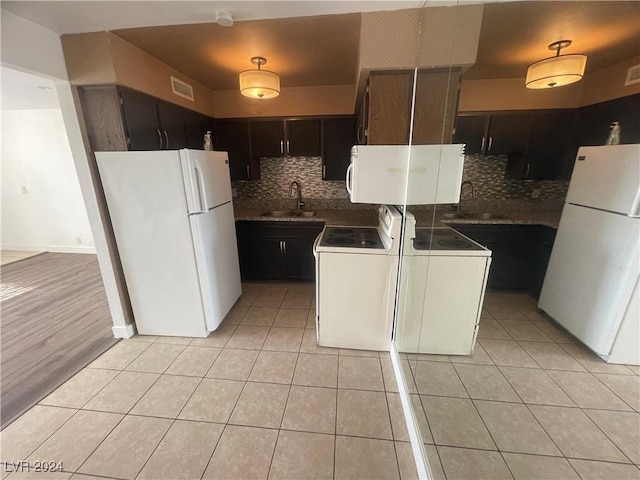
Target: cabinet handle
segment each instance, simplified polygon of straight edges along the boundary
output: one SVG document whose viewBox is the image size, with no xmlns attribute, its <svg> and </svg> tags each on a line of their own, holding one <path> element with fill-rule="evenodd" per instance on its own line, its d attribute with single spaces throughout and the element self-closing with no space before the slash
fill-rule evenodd
<svg viewBox="0 0 640 480">
<path fill-rule="evenodd" d="M 284 142 L 282 139 L 280 142 L 280 150 L 281 154 L 284 154 Z"/>
<path fill-rule="evenodd" d="M 286 255 L 286 242 L 284 239 L 281 243 L 282 247 L 281 246 L 282 250 L 282 254 L 285 255 Z"/>
<path fill-rule="evenodd" d="M 492 136 L 490 136 L 489 139 L 489 143 L 488 147 L 487 152 L 491 152 L 490 151 L 492 147 Z"/>
<path fill-rule="evenodd" d="M 288 139 L 286 143 L 286 149 L 288 155 L 290 152 L 290 142 Z"/>
<path fill-rule="evenodd" d="M 525 176 L 524 174 L 524 179 L 527 179 L 529 175 L 530 169 L 530 162 L 527 162 Z"/>
<path fill-rule="evenodd" d="M 166 130 L 164 130 L 164 134 L 166 139 L 166 147 L 164 148 L 169 149 L 169 142 L 168 135 Z"/>
<path fill-rule="evenodd" d="M 157 129 L 157 131 L 159 138 L 159 145 L 160 149 L 163 149 L 163 141 L 162 134 L 160 130 L 161 129 Z"/>
<path fill-rule="evenodd" d="M 361 135 L 364 131 L 364 126 L 365 125 L 362 124 L 358 125 L 357 134 L 357 136 L 356 134 L 358 144 L 363 144 L 364 140 Z"/>
<path fill-rule="evenodd" d="M 247 179 L 250 179 L 250 165 L 247 165 L 246 167 Z"/>
<path fill-rule="evenodd" d="M 481 142 L 481 144 L 480 153 L 484 153 L 485 142 L 485 138 L 487 137 L 483 136 Z"/>
<path fill-rule="evenodd" d="M 326 164 L 323 165 L 322 174 L 322 179 L 324 180 L 326 177 Z"/>
</svg>

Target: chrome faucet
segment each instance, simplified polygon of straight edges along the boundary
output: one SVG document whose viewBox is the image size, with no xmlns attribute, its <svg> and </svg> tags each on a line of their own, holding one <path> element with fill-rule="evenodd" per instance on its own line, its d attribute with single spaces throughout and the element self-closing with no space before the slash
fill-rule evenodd
<svg viewBox="0 0 640 480">
<path fill-rule="evenodd" d="M 473 183 L 471 181 L 467 180 L 468 181 L 463 181 L 461 184 L 460 196 L 460 200 L 457 206 L 457 208 L 456 212 L 459 216 L 461 210 L 462 198 L 462 194 L 463 188 L 466 184 L 471 186 L 471 194 L 473 199 L 477 198 L 475 187 Z"/>
<path fill-rule="evenodd" d="M 296 209 L 297 211 L 301 211 L 305 205 L 303 201 L 302 200 L 301 187 L 299 182 L 297 181 L 292 181 L 290 185 L 289 192 L 289 198 L 292 198 L 293 188 L 295 185 L 297 192 L 297 196 Z"/>
</svg>

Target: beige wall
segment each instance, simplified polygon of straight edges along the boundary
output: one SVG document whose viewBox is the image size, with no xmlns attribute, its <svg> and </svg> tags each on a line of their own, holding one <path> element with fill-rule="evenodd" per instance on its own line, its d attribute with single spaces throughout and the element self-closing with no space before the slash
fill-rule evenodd
<svg viewBox="0 0 640 480">
<path fill-rule="evenodd" d="M 74 85 L 120 84 L 144 92 L 156 97 L 208 115 L 214 116 L 213 92 L 208 88 L 113 34 L 108 31 L 84 34 L 62 35 L 62 43 L 70 81 Z M 193 86 L 195 102 L 173 94 L 170 81 L 170 74 Z"/>
<path fill-rule="evenodd" d="M 640 57 L 635 57 L 626 61 L 586 75 L 582 81 L 566 86 L 553 89 L 544 89 L 538 90 L 528 89 L 524 86 L 525 80 L 521 78 L 476 80 L 463 80 L 460 95 L 459 110 L 464 112 L 479 111 L 534 109 L 573 108 L 605 101 L 634 94 L 640 92 L 640 83 L 624 87 L 628 67 L 640 64 Z"/>
<path fill-rule="evenodd" d="M 215 117 L 220 118 L 253 117 L 297 116 L 312 115 L 329 115 L 352 114 L 354 110 L 355 95 L 356 85 L 338 85 L 331 86 L 282 88 L 279 96 L 274 99 L 262 100 L 245 97 L 240 94 L 239 90 L 217 91 L 213 92 L 215 108 Z"/>
<path fill-rule="evenodd" d="M 640 64 L 640 55 L 628 60 L 595 72 L 584 78 L 584 82 L 582 89 L 581 105 L 588 105 L 601 102 L 612 99 L 630 95 L 640 93 L 640 83 L 624 86 L 627 74 L 628 68 Z"/>
<path fill-rule="evenodd" d="M 528 89 L 524 86 L 524 78 L 510 78 L 508 79 L 478 80 L 463 80 L 460 95 L 458 110 L 463 112 L 505 110 L 516 110 L 562 108 L 574 108 L 579 107 L 582 87 L 582 82 L 554 89 L 542 89 L 538 90 Z"/>
</svg>

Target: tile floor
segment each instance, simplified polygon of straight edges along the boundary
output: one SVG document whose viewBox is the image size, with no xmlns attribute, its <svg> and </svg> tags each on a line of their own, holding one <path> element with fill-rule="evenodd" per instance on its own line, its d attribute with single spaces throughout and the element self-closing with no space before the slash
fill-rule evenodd
<svg viewBox="0 0 640 480">
<path fill-rule="evenodd" d="M 318 348 L 315 339 L 313 285 L 246 285 L 241 299 L 218 330 L 207 339 L 140 336 L 121 341 L 1 432 L 2 461 L 63 461 L 64 471 L 46 475 L 9 473 L 3 467 L 2 478 L 102 479 L 257 479 L 261 478 L 298 479 L 381 479 L 416 478 L 416 471 L 389 355 L 385 353 Z"/>
<path fill-rule="evenodd" d="M 10 263 L 37 255 L 44 252 L 30 251 L 6 250 L 0 250 L 0 265 L 5 265 Z"/>
<path fill-rule="evenodd" d="M 535 301 L 527 295 L 489 292 L 486 297 L 475 351 L 471 357 L 428 355 L 401 355 L 432 471 L 437 479 L 601 479 L 640 479 L 640 368 L 632 366 L 607 364 L 547 319 L 536 307 Z"/>
</svg>

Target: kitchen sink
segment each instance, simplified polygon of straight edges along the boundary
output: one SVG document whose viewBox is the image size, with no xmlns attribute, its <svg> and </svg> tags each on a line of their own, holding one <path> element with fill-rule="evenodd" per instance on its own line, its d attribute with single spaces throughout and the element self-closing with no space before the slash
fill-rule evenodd
<svg viewBox="0 0 640 480">
<path fill-rule="evenodd" d="M 443 216 L 446 219 L 460 219 L 479 220 L 507 219 L 511 218 L 503 214 L 484 212 L 469 212 L 465 213 L 444 213 Z"/>
<path fill-rule="evenodd" d="M 275 210 L 261 213 L 260 216 L 269 217 L 279 218 L 292 217 L 305 217 L 303 218 L 314 217 L 316 214 L 316 212 L 310 211 L 283 210 L 282 210 Z"/>
</svg>

